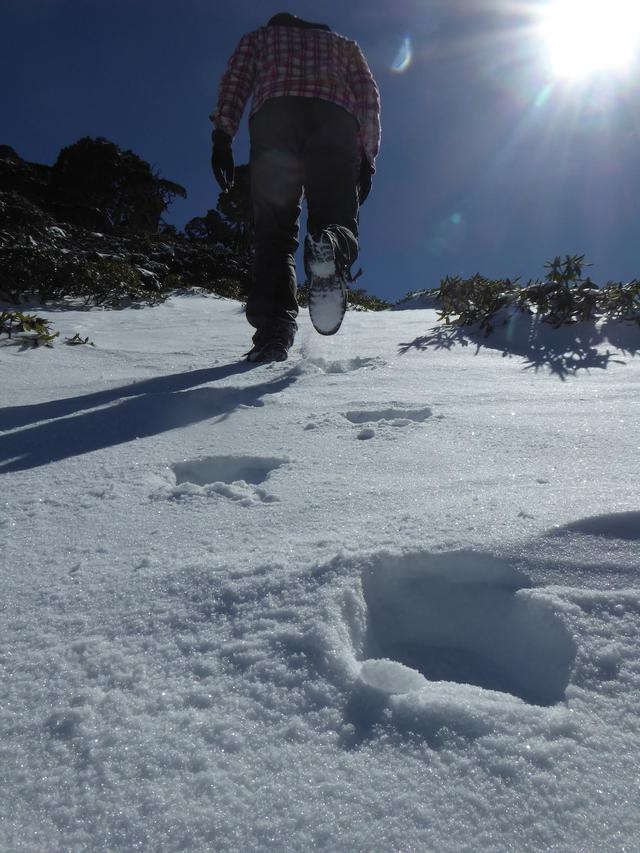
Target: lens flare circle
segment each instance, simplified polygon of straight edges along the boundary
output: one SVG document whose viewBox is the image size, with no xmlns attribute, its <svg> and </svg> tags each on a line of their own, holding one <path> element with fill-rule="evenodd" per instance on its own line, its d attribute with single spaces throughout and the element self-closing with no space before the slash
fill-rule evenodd
<svg viewBox="0 0 640 853">
<path fill-rule="evenodd" d="M 630 66 L 637 52 L 640 41 L 640 0 L 557 0 L 548 5 L 543 17 L 542 29 L 552 69 L 556 76 L 564 78 L 577 78 L 601 71 L 623 71 Z"/>
<path fill-rule="evenodd" d="M 411 63 L 413 54 L 413 50 L 410 37 L 405 37 L 396 55 L 391 67 L 392 71 L 398 73 L 402 73 L 407 70 Z"/>
</svg>

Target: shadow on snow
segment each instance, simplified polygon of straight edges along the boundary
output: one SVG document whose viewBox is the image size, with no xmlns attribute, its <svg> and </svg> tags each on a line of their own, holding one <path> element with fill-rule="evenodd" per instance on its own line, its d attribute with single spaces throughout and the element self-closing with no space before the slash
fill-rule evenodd
<svg viewBox="0 0 640 853">
<path fill-rule="evenodd" d="M 520 356 L 525 360 L 525 369 L 538 370 L 544 367 L 563 380 L 569 375 L 576 375 L 579 370 L 592 368 L 605 369 L 612 363 L 625 364 L 609 350 L 603 352 L 598 348 L 608 343 L 616 350 L 633 356 L 640 352 L 640 330 L 637 325 L 618 321 L 608 321 L 599 325 L 592 322 L 582 322 L 555 328 L 533 315 L 519 312 L 509 314 L 496 321 L 492 332 L 488 335 L 477 325 L 463 327 L 454 325 L 434 327 L 430 332 L 413 340 L 399 345 L 399 354 L 404 354 L 411 349 L 451 349 L 457 344 L 462 346 L 475 345 L 477 354 L 482 347 L 502 351 L 505 357 Z"/>
<path fill-rule="evenodd" d="M 561 536 L 573 533 L 589 536 L 599 537 L 605 539 L 616 539 L 630 541 L 640 540 L 640 512 L 634 511 L 611 513 L 588 517 L 569 523 L 559 528 L 555 528 L 548 532 L 547 536 Z"/>
<path fill-rule="evenodd" d="M 182 427 L 212 418 L 225 419 L 240 406 L 262 406 L 264 396 L 282 391 L 296 380 L 292 375 L 246 387 L 199 388 L 195 386 L 222 380 L 233 375 L 247 372 L 254 367 L 241 362 L 228 365 L 168 375 L 94 393 L 43 403 L 0 410 L 0 429 L 5 431 L 32 424 L 29 428 L 0 435 L 0 473 L 24 470 Z"/>
</svg>

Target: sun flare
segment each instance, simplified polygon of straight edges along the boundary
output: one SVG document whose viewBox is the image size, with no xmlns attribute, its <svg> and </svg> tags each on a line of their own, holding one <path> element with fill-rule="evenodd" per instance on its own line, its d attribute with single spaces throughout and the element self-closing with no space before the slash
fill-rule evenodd
<svg viewBox="0 0 640 853">
<path fill-rule="evenodd" d="M 640 0 L 553 0 L 548 4 L 543 17 L 543 35 L 554 74 L 559 77 L 576 79 L 600 71 L 623 71 L 629 67 L 636 53 L 640 39 Z"/>
</svg>

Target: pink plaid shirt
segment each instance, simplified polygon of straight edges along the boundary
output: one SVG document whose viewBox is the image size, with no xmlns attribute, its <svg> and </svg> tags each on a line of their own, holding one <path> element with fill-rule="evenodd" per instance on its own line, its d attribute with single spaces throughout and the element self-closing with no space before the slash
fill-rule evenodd
<svg viewBox="0 0 640 853">
<path fill-rule="evenodd" d="M 251 116 L 271 97 L 298 96 L 323 99 L 339 105 L 355 116 L 359 123 L 360 143 L 373 168 L 380 143 L 380 102 L 378 89 L 364 56 L 356 43 L 328 30 L 282 26 L 266 26 L 243 36 L 230 59 L 221 82 L 216 110 L 210 117 L 215 126 L 233 137 L 237 130 L 249 95 L 253 93 Z"/>
</svg>

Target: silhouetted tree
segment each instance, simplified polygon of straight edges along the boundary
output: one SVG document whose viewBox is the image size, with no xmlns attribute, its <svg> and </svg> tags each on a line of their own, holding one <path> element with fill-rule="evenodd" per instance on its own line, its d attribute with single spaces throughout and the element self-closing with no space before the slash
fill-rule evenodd
<svg viewBox="0 0 640 853">
<path fill-rule="evenodd" d="M 157 233 L 162 215 L 175 195 L 186 198 L 186 191 L 182 186 L 159 177 L 149 164 L 129 150 L 122 150 L 114 143 L 102 138 L 85 137 L 62 149 L 52 169 L 52 184 L 68 204 L 98 208 L 111 226 L 132 231 Z"/>
<path fill-rule="evenodd" d="M 210 209 L 204 217 L 196 217 L 187 222 L 184 228 L 185 233 L 190 239 L 203 242 L 210 244 L 221 243 L 229 246 L 233 246 L 234 231 L 218 210 Z"/>
<path fill-rule="evenodd" d="M 165 239 L 169 240 L 173 240 L 177 239 L 179 234 L 178 230 L 176 226 L 163 220 L 161 220 L 158 233 Z"/>
<path fill-rule="evenodd" d="M 17 193 L 34 204 L 45 207 L 49 198 L 49 187 L 51 167 L 40 164 L 28 162 L 22 159 L 10 145 L 0 145 L 0 191 Z"/>
</svg>

